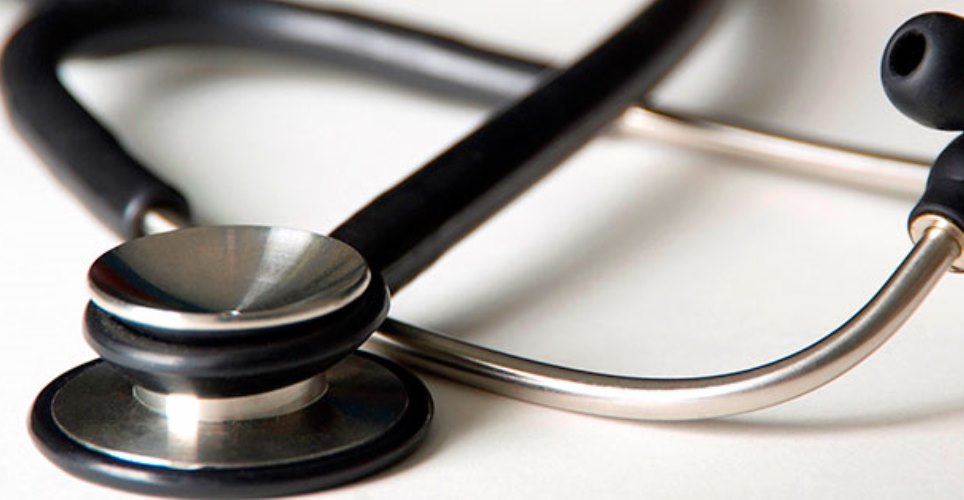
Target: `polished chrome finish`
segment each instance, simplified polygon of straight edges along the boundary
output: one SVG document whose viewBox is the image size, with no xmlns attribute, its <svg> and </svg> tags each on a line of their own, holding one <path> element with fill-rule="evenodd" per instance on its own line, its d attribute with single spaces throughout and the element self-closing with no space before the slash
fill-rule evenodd
<svg viewBox="0 0 964 500">
<path fill-rule="evenodd" d="M 957 238 L 947 227 L 932 226 L 881 289 L 865 307 L 839 328 L 805 349 L 779 360 L 739 372 L 701 377 L 669 379 L 627 377 L 588 372 L 543 363 L 479 347 L 389 319 L 368 345 L 402 363 L 500 394 L 560 409 L 611 417 L 651 420 L 682 420 L 718 417 L 761 409 L 795 398 L 822 386 L 849 370 L 876 350 L 904 323 L 961 253 Z"/>
<path fill-rule="evenodd" d="M 955 240 L 961 249 L 964 249 L 964 231 L 955 224 L 940 215 L 934 214 L 922 214 L 911 221 L 909 228 L 911 239 L 916 243 L 922 239 L 930 228 L 938 228 L 949 233 Z M 964 272 L 964 251 L 952 264 L 952 270 L 956 272 Z"/>
<path fill-rule="evenodd" d="M 169 394 L 152 391 L 140 386 L 133 386 L 134 396 L 141 404 L 171 420 L 201 422 L 222 422 L 273 417 L 299 410 L 313 403 L 324 395 L 328 387 L 325 374 L 321 374 L 297 383 L 267 392 L 237 397 L 215 398 L 202 398 L 191 394 L 177 393 Z"/>
<path fill-rule="evenodd" d="M 351 247 L 337 240 L 305 231 L 254 226 L 213 226 L 190 228 L 147 236 L 126 242 L 101 256 L 88 271 L 93 302 L 109 313 L 127 321 L 164 329 L 218 331 L 275 327 L 312 319 L 337 310 L 360 296 L 369 284 L 371 276 L 364 258 Z"/>
<path fill-rule="evenodd" d="M 919 195 L 923 190 L 930 165 L 928 161 L 820 143 L 778 134 L 685 115 L 634 107 L 627 110 L 617 123 L 614 132 L 658 141 L 681 147 L 748 160 L 800 174 L 819 177 L 871 189 L 910 195 Z"/>
<path fill-rule="evenodd" d="M 148 235 L 171 231 L 189 226 L 188 222 L 184 217 L 177 213 L 166 209 L 152 209 L 144 212 L 142 216 L 141 227 L 142 234 Z"/>
<path fill-rule="evenodd" d="M 134 395 L 134 389 L 128 380 L 108 364 L 102 362 L 90 366 L 62 386 L 53 400 L 52 413 L 56 425 L 76 442 L 86 447 L 129 462 L 189 470 L 208 467 L 233 468 L 279 465 L 332 455 L 344 450 L 360 446 L 381 436 L 395 425 L 408 408 L 409 400 L 404 383 L 389 369 L 364 357 L 351 356 L 327 371 L 330 386 L 326 396 L 303 408 L 280 416 L 221 422 L 202 422 L 175 414 L 171 419 L 146 407 Z"/>
</svg>

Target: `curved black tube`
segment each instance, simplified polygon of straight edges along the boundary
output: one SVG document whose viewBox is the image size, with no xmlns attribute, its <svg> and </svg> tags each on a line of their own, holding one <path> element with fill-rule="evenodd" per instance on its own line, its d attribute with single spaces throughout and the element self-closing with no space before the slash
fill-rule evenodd
<svg viewBox="0 0 964 500">
<path fill-rule="evenodd" d="M 373 268 L 382 271 L 391 290 L 397 290 L 427 267 L 454 244 L 556 166 L 656 84 L 704 32 L 721 2 L 701 1 L 658 0 L 641 13 L 590 54 L 516 104 L 489 120 L 486 124 L 370 204 L 331 234 L 360 250 Z"/>
<path fill-rule="evenodd" d="M 44 5 L 11 39 L 3 51 L 2 76 L 8 110 L 18 130 L 65 184 L 75 191 L 95 214 L 125 238 L 140 235 L 140 216 L 149 208 L 169 208 L 188 218 L 187 202 L 180 194 L 157 178 L 126 152 L 116 139 L 70 95 L 56 76 L 58 62 L 72 55 L 100 55 L 168 44 L 228 45 L 295 54 L 366 70 L 393 79 L 485 102 L 501 102 L 532 87 L 545 67 L 442 37 L 381 21 L 334 10 L 311 9 L 260 0 L 59 0 Z"/>
<path fill-rule="evenodd" d="M 4 90 L 15 125 L 60 178 L 78 193 L 100 218 L 127 238 L 138 235 L 144 210 L 167 207 L 187 216 L 187 204 L 182 196 L 143 167 L 66 91 L 55 75 L 58 62 L 71 55 L 95 55 L 175 43 L 230 45 L 292 53 L 378 72 L 384 76 L 480 100 L 503 101 L 534 87 L 545 67 L 430 34 L 344 12 L 310 9 L 260 0 L 57 0 L 45 6 L 13 36 L 2 57 Z M 660 0 L 611 40 L 621 48 L 584 60 L 564 83 L 550 83 L 543 96 L 515 111 L 509 111 L 474 139 L 470 138 L 343 225 L 336 233 L 359 247 L 377 270 L 391 269 L 389 283 L 395 289 L 433 261 L 439 254 L 537 179 L 658 80 L 706 28 L 722 0 Z M 421 197 L 406 213 L 393 210 L 400 199 L 413 196 Z M 476 148 L 495 145 L 512 146 L 495 157 Z M 385 227 L 398 223 L 390 234 L 408 233 L 400 240 L 383 238 Z M 453 176 L 455 167 L 449 163 L 462 164 L 459 176 Z M 490 155 L 480 163 L 464 159 Z M 529 119 L 528 113 L 539 111 L 540 120 Z M 443 188 L 450 180 L 457 183 L 452 190 Z M 563 108 L 552 101 L 567 102 Z"/>
</svg>

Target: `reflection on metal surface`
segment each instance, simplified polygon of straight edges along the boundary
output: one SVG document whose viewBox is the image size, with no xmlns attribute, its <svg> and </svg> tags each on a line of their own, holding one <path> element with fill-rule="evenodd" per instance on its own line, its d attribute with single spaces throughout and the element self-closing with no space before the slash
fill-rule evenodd
<svg viewBox="0 0 964 500">
<path fill-rule="evenodd" d="M 167 232 L 186 227 L 188 224 L 185 218 L 173 211 L 161 209 L 152 209 L 144 212 L 142 216 L 141 229 L 142 233 L 147 235 Z"/>
<path fill-rule="evenodd" d="M 337 240 L 305 231 L 253 226 L 213 226 L 190 228 L 156 234 L 129 241 L 102 255 L 91 267 L 89 277 L 92 299 L 101 308 L 123 320 L 162 329 L 183 330 L 230 330 L 273 327 L 311 319 L 335 311 L 360 296 L 368 285 L 371 276 L 365 261 L 353 248 Z"/>
<path fill-rule="evenodd" d="M 308 406 L 323 396 L 328 386 L 324 373 L 291 385 L 263 393 L 236 397 L 216 398 L 202 398 L 189 394 L 167 394 L 156 392 L 136 385 L 133 389 L 135 398 L 141 403 L 155 412 L 166 417 L 170 423 L 207 422 L 218 422 L 264 418 L 286 414 Z"/>
<path fill-rule="evenodd" d="M 168 443 L 179 443 L 179 447 L 187 460 L 189 455 L 194 461 L 198 459 L 199 454 L 197 447 L 199 442 L 200 410 L 197 398 L 187 394 L 174 394 L 166 397 L 164 412 Z M 136 399 L 143 404 L 145 400 L 138 396 L 138 387 L 134 387 L 132 391 Z"/>
<path fill-rule="evenodd" d="M 285 464 L 331 455 L 376 439 L 392 428 L 410 406 L 406 388 L 396 375 L 381 365 L 363 357 L 351 356 L 327 372 L 330 388 L 326 395 L 300 410 L 272 417 L 220 422 L 194 422 L 190 428 L 180 428 L 185 422 L 177 422 L 172 429 L 164 416 L 145 407 L 134 395 L 130 382 L 106 363 L 94 365 L 66 383 L 55 397 L 52 410 L 55 421 L 62 431 L 84 446 L 126 461 L 188 470 L 203 467 L 235 468 Z"/>
<path fill-rule="evenodd" d="M 805 349 L 776 361 L 738 372 L 694 378 L 662 379 L 620 376 L 576 370 L 518 357 L 469 344 L 390 319 L 368 345 L 404 364 L 511 397 L 566 410 L 611 417 L 652 420 L 680 420 L 709 418 L 741 413 L 771 406 L 797 397 L 818 388 L 846 372 L 871 354 L 896 332 L 961 254 L 961 250 L 953 230 L 935 224 L 927 230 L 900 266 L 868 304 L 841 327 Z"/>
<path fill-rule="evenodd" d="M 615 128 L 616 133 L 636 138 L 644 138 L 699 151 L 733 157 L 804 175 L 814 176 L 861 187 L 908 195 L 919 195 L 923 190 L 931 163 L 927 160 L 903 157 L 805 140 L 758 129 L 754 129 L 681 114 L 650 110 L 642 107 L 634 107 L 625 112 Z"/>
</svg>

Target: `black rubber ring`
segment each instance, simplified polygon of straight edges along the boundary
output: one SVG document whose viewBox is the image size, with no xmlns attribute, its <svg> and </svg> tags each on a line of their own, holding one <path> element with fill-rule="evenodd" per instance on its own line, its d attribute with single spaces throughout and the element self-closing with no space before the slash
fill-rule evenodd
<svg viewBox="0 0 964 500">
<path fill-rule="evenodd" d="M 367 340 L 388 314 L 389 294 L 380 274 L 374 273 L 370 284 L 362 296 L 340 310 L 317 319 L 282 327 L 223 334 L 217 341 L 208 339 L 200 342 L 188 342 L 184 332 L 176 333 L 125 324 L 91 303 L 85 313 L 85 338 L 99 355 L 122 371 L 139 385 L 160 392 L 189 392 L 203 396 L 228 397 L 268 391 L 305 379 L 334 365 Z"/>
</svg>

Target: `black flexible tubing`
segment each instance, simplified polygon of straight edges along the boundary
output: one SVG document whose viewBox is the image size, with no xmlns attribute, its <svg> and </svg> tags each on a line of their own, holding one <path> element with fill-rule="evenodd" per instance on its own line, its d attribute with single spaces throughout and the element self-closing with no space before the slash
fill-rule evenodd
<svg viewBox="0 0 964 500">
<path fill-rule="evenodd" d="M 63 182 L 72 188 L 103 221 L 127 238 L 139 235 L 141 214 L 148 209 L 167 208 L 188 216 L 187 200 L 141 165 L 67 91 L 57 77 L 57 65 L 71 55 L 103 55 L 160 45 L 181 44 L 229 45 L 293 54 L 345 65 L 424 88 L 482 102 L 503 102 L 534 87 L 546 74 L 546 66 L 477 47 L 445 37 L 346 12 L 254 0 L 57 0 L 44 5 L 11 39 L 4 50 L 2 68 L 5 95 L 13 122 Z M 563 112 L 550 112 L 550 124 L 545 131 L 533 131 L 529 155 L 511 147 L 500 159 L 526 160 L 521 173 L 503 188 L 491 172 L 513 170 L 506 164 L 476 179 L 461 178 L 461 184 L 477 184 L 474 188 L 460 191 L 461 203 L 448 195 L 434 200 L 444 203 L 437 212 L 423 202 L 407 211 L 394 232 L 412 230 L 407 238 L 382 244 L 378 237 L 391 222 L 377 213 L 387 205 L 412 195 L 413 179 L 432 177 L 427 173 L 453 161 L 467 167 L 465 150 L 456 156 L 450 151 L 354 217 L 339 229 L 337 234 L 364 248 L 375 269 L 390 270 L 393 288 L 398 288 L 494 211 L 542 175 L 553 164 L 583 143 L 623 105 L 614 105 L 598 94 L 601 90 L 629 92 L 635 99 L 652 86 L 702 33 L 721 1 L 660 0 L 612 40 L 638 46 L 607 56 L 624 64 L 636 55 L 644 61 L 645 71 L 614 71 L 638 85 L 631 92 L 619 86 L 627 82 L 590 82 L 613 77 L 595 57 L 580 62 L 580 73 L 603 71 L 590 77 L 573 93 L 582 94 L 579 105 L 566 105 Z M 510 111 L 495 121 L 504 123 L 479 134 L 490 139 L 466 139 L 462 144 L 477 148 L 497 136 L 506 137 L 506 123 L 517 122 L 521 113 Z M 550 90 L 539 102 L 560 99 L 559 90 Z M 564 118 L 582 119 L 586 123 L 574 127 L 562 123 Z M 562 143 L 551 145 L 554 133 L 569 134 Z M 484 195 L 489 201 L 477 203 L 463 197 Z M 443 228 L 440 224 L 449 215 L 457 218 Z M 585 113 L 596 104 L 605 105 L 596 113 Z M 523 139 L 512 131 L 514 145 Z M 423 183 L 417 196 L 428 194 Z M 553 89 L 570 85 L 552 82 Z"/>
<path fill-rule="evenodd" d="M 156 207 L 177 211 L 186 219 L 189 214 L 187 200 L 132 157 L 113 136 L 71 96 L 56 75 L 60 61 L 75 55 L 103 55 L 162 45 L 182 44 L 234 46 L 292 54 L 350 66 L 414 85 L 485 102 L 502 102 L 532 86 L 543 67 L 420 31 L 350 13 L 255 0 L 59 0 L 42 4 L 6 44 L 0 65 L 7 108 L 16 128 L 63 183 L 73 190 L 104 223 L 126 238 L 139 236 L 142 212 Z"/>
<path fill-rule="evenodd" d="M 497 115 L 434 160 L 365 207 L 331 234 L 360 250 L 374 269 L 381 270 L 391 290 L 397 291 L 471 231 L 554 168 L 654 86 L 689 49 L 709 25 L 721 2 L 696 0 L 658 0 L 645 9 L 591 53 L 523 99 Z"/>
</svg>

